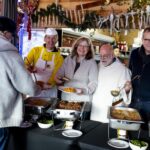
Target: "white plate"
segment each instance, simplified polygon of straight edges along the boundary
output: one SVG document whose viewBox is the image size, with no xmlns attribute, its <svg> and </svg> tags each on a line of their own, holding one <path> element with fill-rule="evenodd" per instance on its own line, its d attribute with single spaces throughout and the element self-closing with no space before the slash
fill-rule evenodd
<svg viewBox="0 0 150 150">
<path fill-rule="evenodd" d="M 66 88 L 74 88 L 72 87 L 59 86 L 58 89 L 63 92 L 66 93 L 77 93 L 75 92 L 69 92 L 63 90 Z M 75 87 L 74 89 L 76 90 Z"/>
<path fill-rule="evenodd" d="M 114 138 L 112 140 L 111 138 L 108 142 L 108 146 L 109 145 L 115 148 L 121 148 L 119 149 L 128 148 L 129 147 L 129 143 L 126 141 L 120 139 Z"/>
<path fill-rule="evenodd" d="M 20 127 L 23 128 L 27 128 L 32 126 L 32 123 L 31 123 L 27 121 L 26 121 L 22 123 Z"/>
<path fill-rule="evenodd" d="M 68 130 L 66 130 L 62 132 L 62 135 L 68 137 L 78 137 L 82 135 L 82 132 L 78 130 L 70 129 Z"/>
</svg>

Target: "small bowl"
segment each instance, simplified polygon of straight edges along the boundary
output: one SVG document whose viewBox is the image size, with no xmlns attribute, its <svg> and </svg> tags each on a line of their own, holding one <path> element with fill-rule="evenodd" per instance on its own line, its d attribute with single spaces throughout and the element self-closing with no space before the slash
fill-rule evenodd
<svg viewBox="0 0 150 150">
<path fill-rule="evenodd" d="M 136 141 L 134 140 L 131 140 L 129 143 L 130 148 L 133 150 L 146 150 L 148 147 L 148 143 L 144 141 L 141 141 L 144 142 L 145 146 L 140 147 L 140 146 L 133 144 L 132 141 Z M 137 141 L 141 142 L 140 140 L 136 140 Z"/>
<path fill-rule="evenodd" d="M 49 123 L 43 123 L 38 121 L 37 123 L 39 127 L 44 129 L 49 128 L 53 125 L 53 121 Z"/>
</svg>

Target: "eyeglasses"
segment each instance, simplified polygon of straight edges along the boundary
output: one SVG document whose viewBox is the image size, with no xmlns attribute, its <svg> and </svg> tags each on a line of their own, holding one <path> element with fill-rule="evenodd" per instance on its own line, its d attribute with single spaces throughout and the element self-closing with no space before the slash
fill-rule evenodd
<svg viewBox="0 0 150 150">
<path fill-rule="evenodd" d="M 89 46 L 87 45 L 78 45 L 79 48 L 89 48 Z"/>
<path fill-rule="evenodd" d="M 112 56 L 110 55 L 100 55 L 100 57 L 99 55 L 100 59 L 108 59 Z"/>
</svg>

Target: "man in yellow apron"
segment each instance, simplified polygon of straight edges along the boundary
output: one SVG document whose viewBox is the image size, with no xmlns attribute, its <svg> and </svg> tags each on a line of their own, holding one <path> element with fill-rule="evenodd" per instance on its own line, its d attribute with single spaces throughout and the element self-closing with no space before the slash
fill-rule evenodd
<svg viewBox="0 0 150 150">
<path fill-rule="evenodd" d="M 25 59 L 25 63 L 28 69 L 32 74 L 34 80 L 39 84 L 39 83 L 43 83 L 42 85 L 43 89 L 41 94 L 38 96 L 43 97 L 57 97 L 57 89 L 55 83 L 54 77 L 57 71 L 61 66 L 63 62 L 63 58 L 61 55 L 59 50 L 57 48 L 56 50 L 55 44 L 57 43 L 58 39 L 58 35 L 56 30 L 52 28 L 47 28 L 45 32 L 45 35 L 44 40 L 45 44 L 43 46 L 39 46 L 32 48 Z"/>
</svg>

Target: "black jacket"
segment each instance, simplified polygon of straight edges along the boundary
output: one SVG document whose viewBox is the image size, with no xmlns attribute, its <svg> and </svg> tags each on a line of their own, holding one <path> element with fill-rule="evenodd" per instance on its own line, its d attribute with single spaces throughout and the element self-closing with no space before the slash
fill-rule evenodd
<svg viewBox="0 0 150 150">
<path fill-rule="evenodd" d="M 138 78 L 134 79 L 132 82 L 133 90 L 132 101 L 133 103 L 138 100 L 143 101 L 149 101 L 150 103 L 150 55 L 146 55 L 145 52 L 144 48 L 142 45 L 141 47 L 136 49 L 132 51 L 130 58 L 129 65 L 129 67 L 132 73 L 132 79 L 137 75 L 139 75 Z"/>
</svg>

